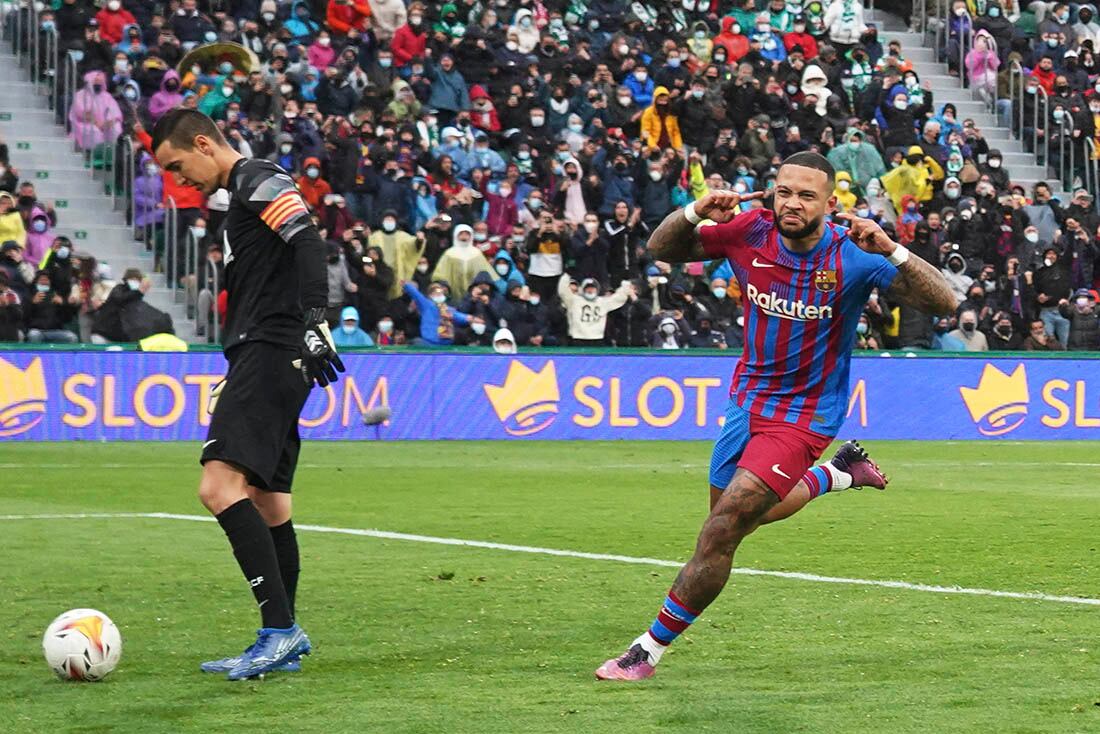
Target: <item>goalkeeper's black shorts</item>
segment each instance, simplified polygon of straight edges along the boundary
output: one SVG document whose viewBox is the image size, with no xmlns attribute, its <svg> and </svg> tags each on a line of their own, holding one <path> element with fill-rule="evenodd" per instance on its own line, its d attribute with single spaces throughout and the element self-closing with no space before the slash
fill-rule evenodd
<svg viewBox="0 0 1100 734">
<path fill-rule="evenodd" d="M 299 358 L 299 351 L 263 342 L 248 342 L 232 349 L 228 355 L 229 367 L 225 383 L 216 401 L 200 463 L 218 459 L 234 465 L 246 472 L 250 484 L 266 491 L 290 493 L 300 449 L 298 426 L 299 417 L 310 390 L 300 370 L 291 363 Z"/>
</svg>

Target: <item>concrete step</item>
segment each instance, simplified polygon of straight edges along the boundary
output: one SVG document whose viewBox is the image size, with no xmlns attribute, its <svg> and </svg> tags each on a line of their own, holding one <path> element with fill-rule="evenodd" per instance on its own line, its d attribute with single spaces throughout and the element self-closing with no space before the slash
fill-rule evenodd
<svg viewBox="0 0 1100 734">
<path fill-rule="evenodd" d="M 0 97 L 0 130 L 4 133 L 5 137 L 9 137 L 32 130 L 40 133 L 47 131 L 51 132 L 58 131 L 63 135 L 63 130 L 56 124 L 55 113 L 47 108 L 29 107 L 24 105 L 23 100 L 5 94 Z M 0 90 L 4 84 L 0 82 Z"/>
</svg>

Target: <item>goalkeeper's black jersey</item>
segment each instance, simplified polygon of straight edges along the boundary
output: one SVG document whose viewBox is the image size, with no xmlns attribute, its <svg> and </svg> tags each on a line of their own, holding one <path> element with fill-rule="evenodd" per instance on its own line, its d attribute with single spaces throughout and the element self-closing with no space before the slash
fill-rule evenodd
<svg viewBox="0 0 1100 734">
<path fill-rule="evenodd" d="M 289 174 L 274 163 L 257 159 L 243 159 L 233 166 L 228 181 L 230 201 L 225 220 L 223 240 L 225 269 L 225 289 L 228 295 L 223 347 L 227 351 L 244 342 L 259 341 L 300 348 L 303 331 L 303 310 L 295 248 L 290 242 L 294 236 L 312 227 L 308 209 Z"/>
</svg>

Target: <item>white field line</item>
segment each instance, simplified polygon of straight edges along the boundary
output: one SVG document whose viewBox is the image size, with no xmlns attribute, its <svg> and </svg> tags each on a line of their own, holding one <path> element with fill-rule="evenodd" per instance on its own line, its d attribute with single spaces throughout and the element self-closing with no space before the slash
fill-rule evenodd
<svg viewBox="0 0 1100 734">
<path fill-rule="evenodd" d="M 1062 467 L 1095 468 L 1100 467 L 1100 462 L 1065 462 L 1019 461 L 1004 462 L 988 461 L 944 461 L 936 460 L 905 459 L 884 461 L 884 467 L 892 469 L 900 466 L 911 467 L 994 467 L 999 468 L 1026 467 Z M 187 464 L 173 463 L 141 462 L 123 463 L 115 462 L 95 464 L 86 462 L 76 463 L 53 463 L 8 462 L 0 464 L 0 469 L 17 470 L 21 469 L 48 470 L 79 469 L 95 468 L 100 469 L 179 469 Z M 587 470 L 611 470 L 636 469 L 640 467 L 666 469 L 694 469 L 709 468 L 709 462 L 670 462 L 662 460 L 649 463 L 643 461 L 615 464 L 602 463 Z M 342 462 L 337 466 L 344 468 L 385 468 L 403 466 L 407 464 L 388 464 L 376 461 L 370 461 L 361 464 Z M 298 463 L 298 468 L 313 469 L 333 469 L 337 464 Z M 524 466 L 534 468 L 547 467 L 560 468 L 559 464 L 534 462 L 527 462 Z M 438 468 L 454 468 L 469 467 L 468 463 L 445 464 L 432 464 Z M 197 475 L 199 466 L 196 459 L 194 466 Z"/>
<path fill-rule="evenodd" d="M 682 562 L 642 557 L 596 553 L 403 533 L 372 529 L 344 528 L 304 524 L 295 526 L 297 530 L 443 545 L 468 547 L 533 554 L 674 568 L 682 567 Z M 895 581 L 826 576 L 810 573 L 775 571 L 735 567 L 732 574 L 772 577 L 811 582 L 876 587 L 941 594 L 954 594 L 1096 606 L 1100 606 L 1100 599 L 1094 598 L 1048 594 L 1039 592 L 1021 592 L 953 586 L 945 586 Z M 147 513 L 69 513 L 0 515 L 0 521 L 33 520 L 95 519 L 141 518 L 198 522 L 215 522 L 213 517 L 170 513 L 151 512 Z"/>
</svg>

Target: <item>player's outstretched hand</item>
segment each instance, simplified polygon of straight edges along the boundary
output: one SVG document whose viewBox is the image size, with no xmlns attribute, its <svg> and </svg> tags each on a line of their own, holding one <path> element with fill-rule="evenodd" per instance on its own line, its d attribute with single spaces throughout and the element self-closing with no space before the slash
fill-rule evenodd
<svg viewBox="0 0 1100 734">
<path fill-rule="evenodd" d="M 709 193 L 695 203 L 695 211 L 698 216 L 720 223 L 728 222 L 735 216 L 738 205 L 745 201 L 763 198 L 765 192 L 754 192 L 742 194 L 729 190 L 716 190 Z"/>
<path fill-rule="evenodd" d="M 848 237 L 861 249 L 869 253 L 887 256 L 893 252 L 897 245 L 874 220 L 860 217 L 849 213 L 838 213 L 833 216 L 841 223 L 849 227 Z"/>
<path fill-rule="evenodd" d="M 315 381 L 321 388 L 338 380 L 337 372 L 344 372 L 345 368 L 336 351 L 332 336 L 325 317 L 325 308 L 314 308 L 307 311 L 301 357 L 301 368 L 306 382 L 311 385 Z"/>
</svg>

